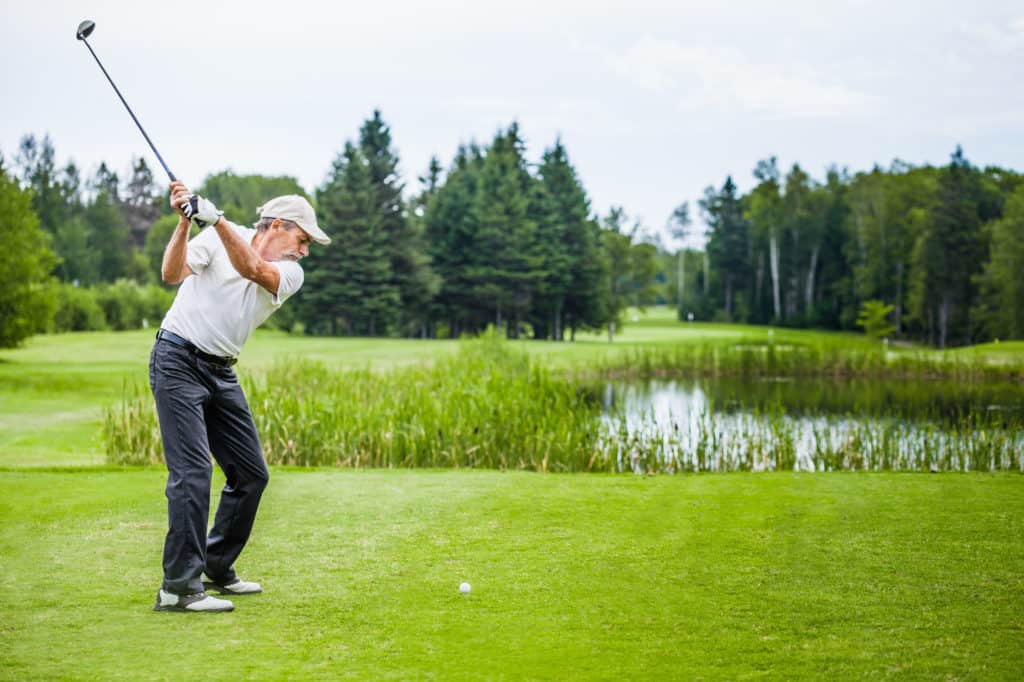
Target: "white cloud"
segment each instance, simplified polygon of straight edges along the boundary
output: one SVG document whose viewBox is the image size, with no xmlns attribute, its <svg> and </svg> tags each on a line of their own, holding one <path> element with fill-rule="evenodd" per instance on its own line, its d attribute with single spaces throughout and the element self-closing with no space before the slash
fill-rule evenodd
<svg viewBox="0 0 1024 682">
<path fill-rule="evenodd" d="M 1020 16 L 1003 25 L 992 22 L 980 23 L 966 23 L 960 26 L 959 32 L 976 46 L 1001 53 L 1012 53 L 1024 50 L 1024 16 Z"/>
<path fill-rule="evenodd" d="M 827 117 L 870 114 L 879 105 L 876 97 L 828 80 L 803 67 L 788 67 L 780 64 L 751 61 L 738 51 L 730 48 L 689 45 L 649 37 L 645 37 L 622 52 L 611 57 L 610 64 L 613 71 L 645 88 L 671 95 L 683 110 L 734 110 L 785 117 Z"/>
</svg>

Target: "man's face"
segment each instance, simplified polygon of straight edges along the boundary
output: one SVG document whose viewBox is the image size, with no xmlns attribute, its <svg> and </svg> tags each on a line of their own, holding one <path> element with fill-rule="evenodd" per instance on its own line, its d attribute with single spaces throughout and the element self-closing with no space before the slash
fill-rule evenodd
<svg viewBox="0 0 1024 682">
<path fill-rule="evenodd" d="M 311 238 L 306 232 L 296 225 L 288 228 L 289 224 L 277 219 L 272 223 L 262 244 L 260 249 L 268 260 L 288 260 L 297 261 L 308 255 Z"/>
</svg>

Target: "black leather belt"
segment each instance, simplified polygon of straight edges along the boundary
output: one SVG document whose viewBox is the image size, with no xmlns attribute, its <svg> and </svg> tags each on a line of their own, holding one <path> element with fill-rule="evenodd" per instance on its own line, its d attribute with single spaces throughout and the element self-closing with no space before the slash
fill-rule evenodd
<svg viewBox="0 0 1024 682">
<path fill-rule="evenodd" d="M 160 329 L 156 336 L 156 340 L 163 340 L 187 350 L 205 361 L 224 367 L 230 367 L 237 363 L 237 358 L 212 355 L 201 350 L 191 342 L 178 335 L 164 329 Z"/>
</svg>

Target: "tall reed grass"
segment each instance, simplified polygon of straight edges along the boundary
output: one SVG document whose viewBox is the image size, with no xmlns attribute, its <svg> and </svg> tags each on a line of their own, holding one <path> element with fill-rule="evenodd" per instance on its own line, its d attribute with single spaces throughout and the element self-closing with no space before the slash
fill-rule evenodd
<svg viewBox="0 0 1024 682">
<path fill-rule="evenodd" d="M 594 393 L 549 370 L 492 334 L 479 340 L 465 341 L 456 355 L 439 359 L 433 366 L 404 368 L 387 371 L 329 371 L 318 363 L 304 362 L 277 365 L 262 375 L 242 380 L 268 462 L 274 464 L 370 467 L 471 467 L 549 471 L 610 471 L 615 468 L 599 448 L 601 406 Z M 160 461 L 159 439 L 151 396 L 144 387 L 134 386 L 119 406 L 108 409 L 104 419 L 108 460 L 113 463 L 150 463 Z"/>
<path fill-rule="evenodd" d="M 874 348 L 846 346 L 838 341 L 827 340 L 807 345 L 770 343 L 759 339 L 734 343 L 711 342 L 707 343 L 637 346 L 607 354 L 571 369 L 572 374 L 583 377 L 654 378 L 673 376 L 745 376 L 813 376 L 843 378 L 902 379 L 946 379 L 959 381 L 1024 380 L 1024 357 L 1019 362 L 998 364 L 987 361 L 983 356 L 964 356 L 953 353 L 908 350 L 890 351 L 880 345 Z"/>
<path fill-rule="evenodd" d="M 608 377 L 646 378 L 674 374 L 729 376 L 821 375 L 843 377 L 943 376 L 978 382 L 993 375 L 981 362 L 945 363 L 926 358 L 847 349 L 835 346 L 804 347 L 742 344 L 638 348 L 568 372 L 554 372 L 494 334 L 461 342 L 458 354 L 439 358 L 432 366 L 396 368 L 389 371 L 331 370 L 311 361 L 282 364 L 242 380 L 269 464 L 357 467 L 470 467 L 543 471 L 660 472 L 756 470 L 1021 470 L 1024 466 L 1024 423 L 971 412 L 949 424 L 922 426 L 900 419 L 849 420 L 820 416 L 810 430 L 787 416 L 781 403 L 754 406 L 740 415 L 726 415 L 711 408 L 667 426 L 651 418 L 639 425 L 626 415 L 602 415 L 599 383 Z M 104 410 L 104 439 L 110 464 L 154 464 L 162 461 L 159 431 L 148 387 L 127 386 L 121 402 Z"/>
</svg>

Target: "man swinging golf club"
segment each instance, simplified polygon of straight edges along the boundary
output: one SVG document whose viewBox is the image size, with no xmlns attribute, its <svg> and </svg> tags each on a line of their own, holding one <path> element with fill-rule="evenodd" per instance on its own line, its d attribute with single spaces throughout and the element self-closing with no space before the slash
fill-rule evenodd
<svg viewBox="0 0 1024 682">
<path fill-rule="evenodd" d="M 228 222 L 211 202 L 190 192 L 181 182 L 171 182 L 170 204 L 181 217 L 163 255 L 162 278 L 167 283 L 182 283 L 158 333 L 150 361 L 150 383 L 156 404 L 168 474 L 166 490 L 169 520 L 163 555 L 164 578 L 154 606 L 157 611 L 215 612 L 233 610 L 233 602 L 205 594 L 209 588 L 227 596 L 262 592 L 260 584 L 239 579 L 233 565 L 249 538 L 259 503 L 269 475 L 249 407 L 232 368 L 248 336 L 303 284 L 303 271 L 298 261 L 307 254 L 311 240 L 326 245 L 331 239 L 318 227 L 312 206 L 299 195 L 277 197 L 258 209 L 260 218 L 253 230 Z M 207 533 L 212 468 L 211 454 L 227 477 L 212 529 Z M 189 241 L 190 221 L 206 229 Z"/>
</svg>

